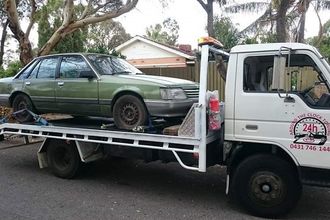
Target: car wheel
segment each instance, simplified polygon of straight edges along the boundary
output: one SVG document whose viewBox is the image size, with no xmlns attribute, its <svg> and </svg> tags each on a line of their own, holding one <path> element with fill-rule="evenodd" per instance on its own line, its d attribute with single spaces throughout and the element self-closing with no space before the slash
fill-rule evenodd
<svg viewBox="0 0 330 220">
<path fill-rule="evenodd" d="M 73 142 L 68 143 L 64 141 L 58 140 L 53 140 L 49 145 L 47 149 L 47 154 L 48 164 L 51 170 L 54 175 L 59 177 L 69 179 L 74 177 L 78 172 L 81 167 L 81 161 L 77 148 Z"/>
<path fill-rule="evenodd" d="M 16 112 L 20 110 L 26 109 L 31 111 L 34 112 L 35 110 L 32 103 L 30 99 L 27 95 L 21 94 L 19 94 L 15 96 L 12 106 L 13 106 L 13 112 Z M 32 115 L 27 112 L 23 112 L 25 113 L 18 114 L 16 117 L 16 119 L 20 122 L 27 122 L 32 121 L 33 118 Z"/>
<path fill-rule="evenodd" d="M 275 218 L 287 214 L 297 203 L 300 198 L 302 190 L 302 186 L 296 173 L 297 173 L 293 166 L 283 159 L 270 155 L 255 155 L 248 158 L 241 162 L 235 170 L 233 175 L 231 192 L 232 192 L 235 199 L 245 208 L 251 213 L 257 216 L 271 218 Z"/>
<path fill-rule="evenodd" d="M 131 130 L 137 126 L 143 125 L 146 123 L 148 115 L 147 111 L 144 104 L 138 97 L 131 95 L 124 95 L 120 97 L 119 97 L 117 101 L 115 103 L 113 108 L 113 112 L 114 122 L 117 127 L 118 128 L 127 130 Z"/>
</svg>

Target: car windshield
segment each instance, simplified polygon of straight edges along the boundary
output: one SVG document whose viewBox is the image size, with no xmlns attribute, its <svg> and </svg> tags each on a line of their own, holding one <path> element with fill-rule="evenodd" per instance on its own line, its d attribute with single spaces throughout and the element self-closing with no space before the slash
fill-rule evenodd
<svg viewBox="0 0 330 220">
<path fill-rule="evenodd" d="M 130 64 L 126 61 L 120 58 L 115 57 L 106 55 L 94 54 L 90 54 L 86 56 L 90 62 L 95 68 L 98 72 L 99 74 L 104 75 L 125 74 L 142 74 L 142 72 L 138 69 Z"/>
</svg>

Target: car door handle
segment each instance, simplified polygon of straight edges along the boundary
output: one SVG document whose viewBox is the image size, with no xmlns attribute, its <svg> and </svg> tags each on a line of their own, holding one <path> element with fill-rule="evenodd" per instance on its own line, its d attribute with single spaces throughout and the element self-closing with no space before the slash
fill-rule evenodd
<svg viewBox="0 0 330 220">
<path fill-rule="evenodd" d="M 32 83 L 30 82 L 25 82 L 25 85 L 30 85 Z"/>
<path fill-rule="evenodd" d="M 63 86 L 64 84 L 64 82 L 58 82 L 58 86 Z"/>
</svg>

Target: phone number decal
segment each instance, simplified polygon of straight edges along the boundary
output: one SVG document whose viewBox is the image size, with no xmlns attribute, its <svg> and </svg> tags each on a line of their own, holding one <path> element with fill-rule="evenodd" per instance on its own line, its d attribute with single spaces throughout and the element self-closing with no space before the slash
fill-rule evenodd
<svg viewBox="0 0 330 220">
<path fill-rule="evenodd" d="M 320 152 L 329 152 L 330 154 L 330 146 L 318 146 L 314 145 L 298 144 L 290 144 L 290 148 L 292 149 L 305 151 Z"/>
</svg>

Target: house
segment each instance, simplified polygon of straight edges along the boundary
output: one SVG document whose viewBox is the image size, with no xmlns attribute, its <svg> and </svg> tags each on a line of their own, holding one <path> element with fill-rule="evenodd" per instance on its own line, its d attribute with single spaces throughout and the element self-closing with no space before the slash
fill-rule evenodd
<svg viewBox="0 0 330 220">
<path fill-rule="evenodd" d="M 190 45 L 179 45 L 179 47 L 170 46 L 153 41 L 141 36 L 135 36 L 126 42 L 122 44 L 115 48 L 115 50 L 125 56 L 127 61 L 144 72 L 148 72 L 152 71 L 156 74 L 162 75 L 161 72 L 172 68 L 181 69 L 180 72 L 189 66 L 194 65 L 196 57 L 194 56 Z"/>
</svg>

